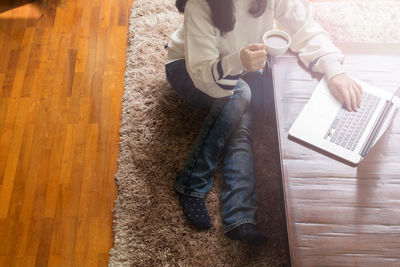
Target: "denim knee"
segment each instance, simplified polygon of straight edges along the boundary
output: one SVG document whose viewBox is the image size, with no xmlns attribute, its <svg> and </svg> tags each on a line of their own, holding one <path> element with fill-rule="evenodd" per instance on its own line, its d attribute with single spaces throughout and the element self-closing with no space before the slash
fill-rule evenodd
<svg viewBox="0 0 400 267">
<path fill-rule="evenodd" d="M 238 126 L 232 134 L 231 138 L 236 139 L 241 141 L 239 142 L 252 143 L 252 125 L 253 115 L 251 111 L 247 110 L 242 116 L 240 122 Z"/>
<path fill-rule="evenodd" d="M 249 86 L 243 79 L 239 79 L 237 84 L 235 90 L 234 94 L 237 96 L 240 103 L 240 105 L 243 109 L 244 110 L 250 105 L 251 97 L 251 90 Z"/>
</svg>

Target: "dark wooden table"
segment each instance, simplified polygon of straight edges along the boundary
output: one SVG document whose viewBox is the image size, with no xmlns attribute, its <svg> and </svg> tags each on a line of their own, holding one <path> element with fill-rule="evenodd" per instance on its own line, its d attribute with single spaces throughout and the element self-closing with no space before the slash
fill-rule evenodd
<svg viewBox="0 0 400 267">
<path fill-rule="evenodd" d="M 293 266 L 400 266 L 400 115 L 398 114 L 389 129 L 359 165 L 354 168 L 293 141 L 288 138 L 288 130 L 307 101 L 321 76 L 312 76 L 299 62 L 295 55 L 288 53 L 272 60 L 272 71 L 274 86 L 275 104 L 283 187 L 285 202 L 290 253 Z M 345 55 L 344 67 L 350 76 L 393 92 L 400 86 L 400 44 L 386 45 L 338 44 Z"/>
</svg>

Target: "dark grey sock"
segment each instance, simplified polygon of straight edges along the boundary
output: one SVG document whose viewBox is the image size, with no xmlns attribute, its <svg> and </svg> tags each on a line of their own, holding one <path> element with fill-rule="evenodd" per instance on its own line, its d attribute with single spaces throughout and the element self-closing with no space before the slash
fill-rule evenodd
<svg viewBox="0 0 400 267">
<path fill-rule="evenodd" d="M 262 245 L 266 243 L 267 243 L 268 239 L 262 232 L 258 232 L 256 229 L 255 225 L 250 223 L 246 223 L 241 225 L 226 233 L 226 234 L 230 239 L 242 241 L 249 244 L 254 245 Z"/>
<path fill-rule="evenodd" d="M 185 216 L 191 224 L 200 230 L 203 230 L 211 228 L 211 222 L 206 206 L 204 198 L 199 198 L 188 196 L 181 194 L 179 194 L 180 203 L 182 207 Z"/>
</svg>

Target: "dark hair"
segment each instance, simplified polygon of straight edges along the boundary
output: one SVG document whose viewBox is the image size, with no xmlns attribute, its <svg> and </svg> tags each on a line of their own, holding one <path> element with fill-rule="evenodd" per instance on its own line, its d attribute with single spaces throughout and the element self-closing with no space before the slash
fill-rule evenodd
<svg viewBox="0 0 400 267">
<path fill-rule="evenodd" d="M 175 5 L 178 10 L 180 13 L 184 13 L 184 10 L 187 0 L 176 0 Z"/>
<path fill-rule="evenodd" d="M 206 0 L 211 10 L 212 14 L 212 20 L 215 27 L 219 29 L 222 35 L 233 30 L 236 20 L 234 16 L 234 11 L 233 0 Z M 261 16 L 264 12 L 266 8 L 266 0 L 254 0 L 249 10 L 249 12 L 253 17 L 257 17 Z M 179 12 L 183 13 L 187 0 L 176 0 L 175 4 Z M 196 1 L 202 1 L 198 0 Z"/>
</svg>

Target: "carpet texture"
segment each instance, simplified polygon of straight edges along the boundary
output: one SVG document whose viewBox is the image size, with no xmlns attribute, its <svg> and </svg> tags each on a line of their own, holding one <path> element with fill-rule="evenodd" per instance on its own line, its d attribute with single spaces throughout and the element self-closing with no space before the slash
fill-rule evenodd
<svg viewBox="0 0 400 267">
<path fill-rule="evenodd" d="M 199 232 L 190 227 L 183 216 L 177 196 L 172 187 L 175 177 L 182 168 L 207 112 L 194 107 L 180 99 L 171 89 L 166 80 L 164 72 L 164 64 L 166 53 L 164 45 L 182 20 L 182 16 L 178 14 L 174 6 L 174 0 L 135 0 L 131 13 L 130 21 L 125 80 L 125 89 L 122 106 L 122 122 L 120 132 L 120 152 L 116 177 L 118 192 L 114 210 L 114 246 L 110 252 L 109 266 L 283 266 L 288 264 L 288 256 L 283 204 L 279 174 L 279 160 L 273 120 L 268 116 L 264 118 L 263 112 L 259 112 L 256 119 L 254 138 L 256 166 L 256 174 L 258 178 L 259 208 L 257 215 L 258 227 L 270 237 L 270 243 L 264 247 L 253 248 L 228 239 L 223 234 L 221 223 L 220 201 L 219 196 L 222 175 L 218 169 L 213 189 L 207 197 L 207 204 L 213 225 L 211 231 Z M 400 42 L 399 24 L 400 1 L 373 1 L 338 2 L 330 3 L 315 3 L 315 17 L 337 41 Z"/>
</svg>

